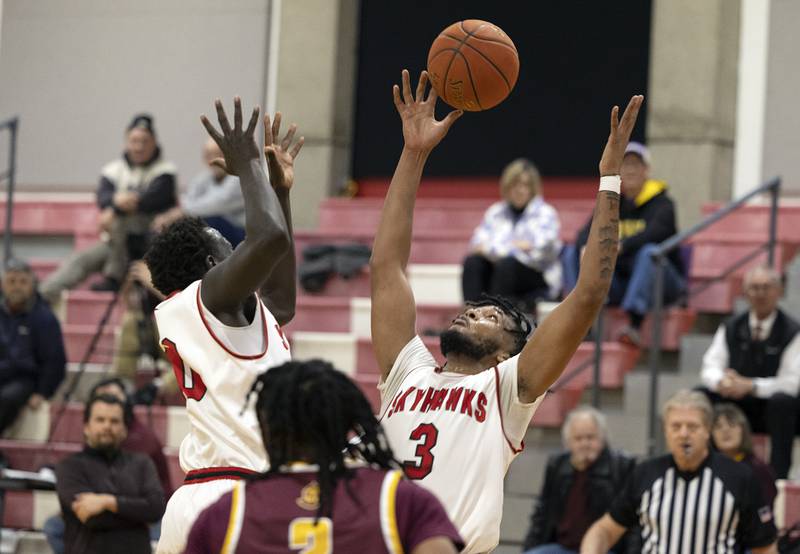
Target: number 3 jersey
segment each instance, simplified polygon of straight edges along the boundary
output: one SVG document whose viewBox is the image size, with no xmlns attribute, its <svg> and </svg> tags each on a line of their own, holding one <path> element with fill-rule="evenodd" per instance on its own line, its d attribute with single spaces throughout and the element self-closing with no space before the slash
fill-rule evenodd
<svg viewBox="0 0 800 554">
<path fill-rule="evenodd" d="M 187 483 L 193 482 L 193 476 L 206 479 L 214 476 L 198 471 L 219 468 L 231 473 L 237 470 L 262 471 L 267 468 L 267 460 L 255 411 L 251 406 L 244 410 L 248 394 L 257 376 L 270 368 L 291 360 L 289 347 L 276 320 L 259 298 L 253 322 L 243 328 L 223 325 L 202 303 L 200 294 L 201 280 L 157 305 L 155 314 L 162 346 L 175 371 L 177 381 L 185 397 L 191 430 L 181 443 L 180 462 L 182 469 L 187 472 Z"/>
<path fill-rule="evenodd" d="M 464 553 L 489 552 L 498 545 L 503 505 L 503 479 L 510 464 L 523 447 L 523 439 L 531 418 L 544 395 L 529 404 L 519 402 L 517 388 L 517 356 L 477 374 L 465 375 L 442 371 L 420 338 L 415 336 L 400 352 L 385 382 L 379 385 L 382 401 L 380 418 L 396 458 L 404 464 L 406 475 L 431 491 L 440 499 L 466 544 Z"/>
</svg>

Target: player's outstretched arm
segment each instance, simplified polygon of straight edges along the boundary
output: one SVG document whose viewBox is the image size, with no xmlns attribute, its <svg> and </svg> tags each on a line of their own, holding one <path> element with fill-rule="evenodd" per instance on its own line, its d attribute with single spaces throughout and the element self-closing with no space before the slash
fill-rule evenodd
<svg viewBox="0 0 800 554">
<path fill-rule="evenodd" d="M 290 147 L 296 131 L 296 125 L 292 124 L 283 140 L 277 143 L 280 132 L 281 113 L 277 112 L 271 125 L 267 115 L 264 120 L 265 144 L 264 154 L 267 160 L 271 183 L 280 204 L 286 223 L 290 243 L 286 254 L 279 260 L 267 279 L 261 286 L 260 295 L 280 326 L 284 326 L 292 320 L 295 314 L 297 281 L 296 274 L 296 265 L 290 197 L 290 191 L 294 181 L 293 162 L 304 142 L 304 137 L 299 138 L 294 149 L 290 151 Z M 292 170 L 288 175 L 284 169 L 288 167 Z"/>
<path fill-rule="evenodd" d="M 217 316 L 228 314 L 236 317 L 242 305 L 264 282 L 288 248 L 290 243 L 285 219 L 274 190 L 267 182 L 260 151 L 254 137 L 259 111 L 256 106 L 246 129 L 242 124 L 241 98 L 235 97 L 234 124 L 232 128 L 220 101 L 215 102 L 221 133 L 217 131 L 204 115 L 201 120 L 209 134 L 222 150 L 224 158 L 212 162 L 239 178 L 245 205 L 245 226 L 246 238 L 229 257 L 211 268 L 203 278 L 202 299 L 207 308 Z M 294 175 L 289 167 L 289 176 Z"/>
<path fill-rule="evenodd" d="M 531 402 L 545 392 L 560 375 L 590 328 L 604 302 L 612 280 L 618 251 L 619 193 L 602 189 L 598 194 L 592 223 L 576 286 L 563 302 L 545 319 L 521 352 L 518 362 L 518 386 L 520 401 Z M 599 165 L 600 177 L 619 176 L 624 153 L 643 101 L 643 96 L 632 97 L 620 121 L 618 117 L 618 107 L 614 106 L 611 112 L 610 134 Z"/>
<path fill-rule="evenodd" d="M 414 205 L 423 169 L 429 154 L 447 133 L 453 122 L 461 115 L 462 111 L 453 111 L 441 121 L 435 120 L 434 111 L 437 98 L 435 90 L 431 89 L 426 99 L 425 91 L 428 80 L 427 73 L 423 71 L 414 96 L 411 89 L 408 70 L 402 70 L 402 91 L 396 84 L 393 88 L 394 102 L 403 123 L 404 147 L 386 195 L 370 261 L 371 279 L 371 329 L 373 346 L 384 380 L 388 374 L 399 352 L 415 335 L 416 306 L 405 272 L 410 253 Z"/>
</svg>

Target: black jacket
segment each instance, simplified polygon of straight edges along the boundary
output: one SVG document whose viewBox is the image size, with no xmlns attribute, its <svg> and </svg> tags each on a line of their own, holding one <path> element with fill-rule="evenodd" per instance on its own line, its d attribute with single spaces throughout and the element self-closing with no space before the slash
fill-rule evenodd
<svg viewBox="0 0 800 554">
<path fill-rule="evenodd" d="M 158 521 L 164 513 L 165 507 L 164 493 L 157 473 L 152 461 L 145 454 L 119 451 L 110 458 L 98 451 L 87 447 L 82 452 L 74 454 L 61 461 L 56 468 L 56 488 L 65 524 L 65 553 L 86 554 L 142 554 L 151 552 L 148 524 Z M 91 517 L 82 524 L 70 507 L 77 494 L 82 492 L 114 495 L 117 499 L 117 514 L 106 511 Z"/>
<path fill-rule="evenodd" d="M 539 545 L 555 542 L 558 525 L 562 518 L 574 473 L 574 469 L 570 461 L 570 452 L 550 456 L 548 461 L 542 491 L 534 506 L 530 527 L 525 539 L 523 550 L 527 550 Z M 589 469 L 589 486 L 592 491 L 588 501 L 590 511 L 595 520 L 603 516 L 607 511 L 615 495 L 622 487 L 627 477 L 635 466 L 635 459 L 624 452 L 605 447 L 595 462 Z M 612 551 L 617 553 L 628 552 L 639 552 L 638 544 L 635 540 L 636 532 L 629 531 Z"/>
<path fill-rule="evenodd" d="M 0 296 L 0 383 L 23 379 L 32 380 L 35 384 L 35 392 L 47 398 L 51 397 L 65 377 L 66 358 L 61 329 L 58 320 L 45 302 L 37 293 L 26 309 L 18 313 L 9 313 L 4 299 Z"/>
<path fill-rule="evenodd" d="M 620 201 L 619 224 L 619 231 L 622 248 L 617 260 L 616 269 L 625 276 L 631 275 L 635 258 L 640 248 L 647 244 L 658 244 L 677 233 L 677 228 L 674 204 L 667 194 L 665 185 L 662 181 L 648 180 L 635 200 L 623 196 Z M 668 255 L 668 259 L 678 272 L 682 274 L 685 272 L 679 249 L 675 249 Z M 577 252 L 587 242 L 591 223 L 591 218 L 576 239 Z"/>
</svg>

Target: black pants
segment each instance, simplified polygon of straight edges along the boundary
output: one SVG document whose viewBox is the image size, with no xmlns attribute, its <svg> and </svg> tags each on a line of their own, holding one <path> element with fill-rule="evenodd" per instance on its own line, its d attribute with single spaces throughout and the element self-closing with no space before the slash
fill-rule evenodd
<svg viewBox="0 0 800 554">
<path fill-rule="evenodd" d="M 495 262 L 491 261 L 479 254 L 472 254 L 465 259 L 462 276 L 462 288 L 464 301 L 474 301 L 479 300 L 482 293 L 505 296 L 510 299 L 522 299 L 539 294 L 544 297 L 548 287 L 541 272 L 524 265 L 512 257 L 503 258 Z"/>
<path fill-rule="evenodd" d="M 35 390 L 35 385 L 33 381 L 28 379 L 22 379 L 18 380 L 11 380 L 0 383 L 0 434 L 15 421 L 19 413 Z"/>
<path fill-rule="evenodd" d="M 777 393 L 766 399 L 749 396 L 736 400 L 725 398 L 716 393 L 704 388 L 700 388 L 708 397 L 712 404 L 729 402 L 738 406 L 745 414 L 754 433 L 765 433 L 769 435 L 771 444 L 770 464 L 774 470 L 778 479 L 786 479 L 790 470 L 793 443 L 798 424 L 798 415 L 800 415 L 800 398 L 782 393 Z"/>
</svg>

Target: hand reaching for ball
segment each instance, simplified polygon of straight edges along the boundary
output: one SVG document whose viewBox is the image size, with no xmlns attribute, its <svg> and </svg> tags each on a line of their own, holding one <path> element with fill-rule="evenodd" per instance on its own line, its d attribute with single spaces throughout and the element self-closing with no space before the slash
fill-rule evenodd
<svg viewBox="0 0 800 554">
<path fill-rule="evenodd" d="M 430 152 L 446 135 L 453 123 L 463 114 L 462 110 L 451 111 L 442 121 L 436 121 L 434 112 L 438 95 L 432 87 L 425 99 L 425 92 L 428 82 L 428 73 L 423 71 L 416 89 L 416 95 L 412 94 L 409 72 L 403 69 L 402 76 L 402 97 L 399 85 L 394 85 L 393 89 L 394 103 L 403 123 L 403 133 L 406 149 L 413 151 Z"/>
</svg>

